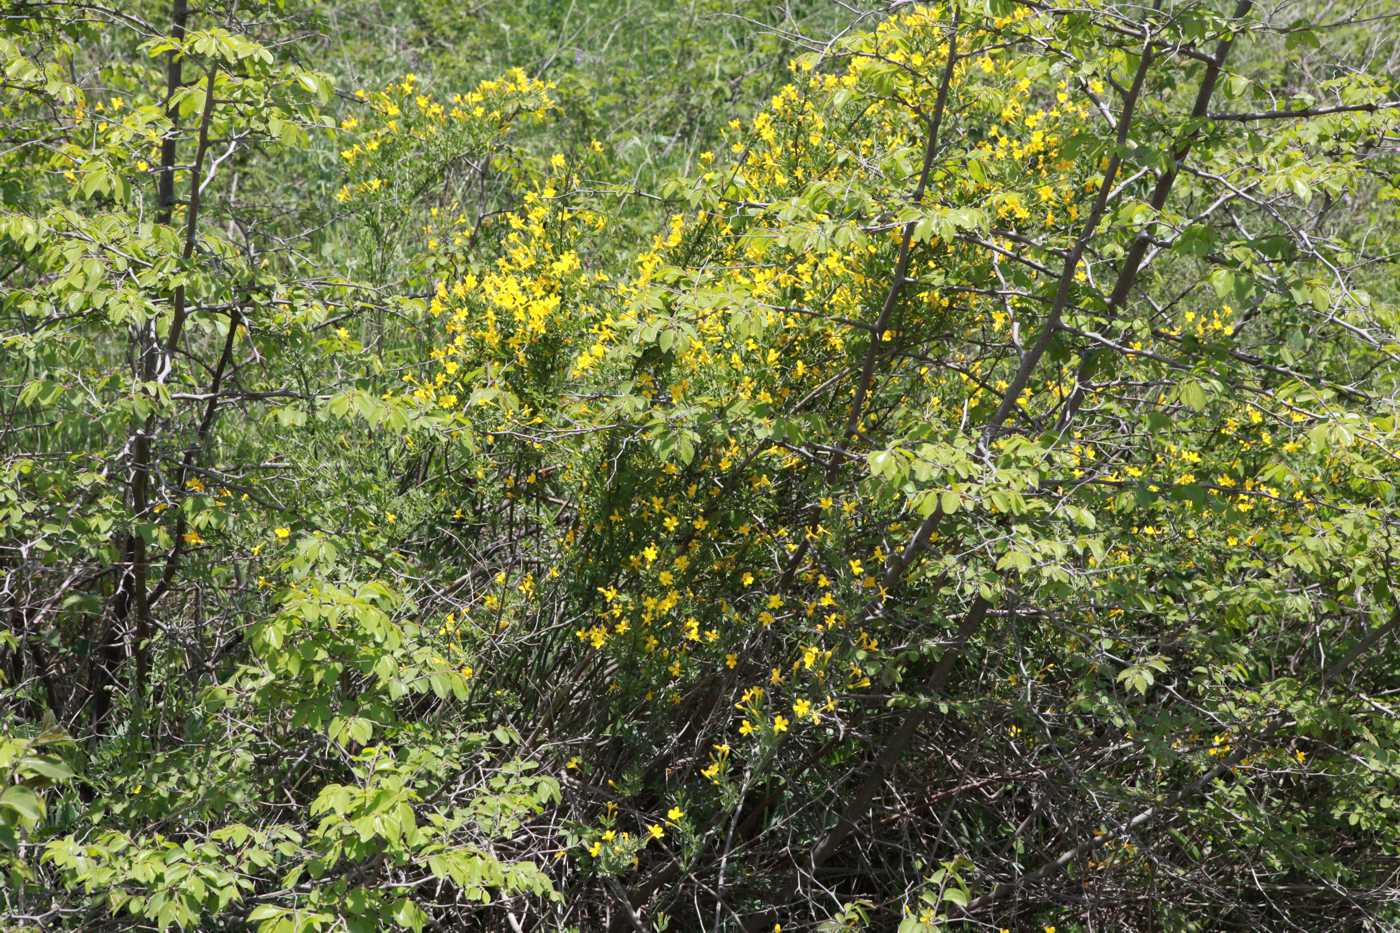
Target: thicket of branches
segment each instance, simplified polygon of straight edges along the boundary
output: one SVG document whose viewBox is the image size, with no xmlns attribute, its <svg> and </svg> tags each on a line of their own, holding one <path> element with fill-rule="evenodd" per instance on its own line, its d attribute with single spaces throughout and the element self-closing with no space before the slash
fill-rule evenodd
<svg viewBox="0 0 1400 933">
<path fill-rule="evenodd" d="M 12 0 L 0 9 L 0 821 L 0 915 L 11 929 L 1016 930 L 1394 929 L 1400 925 L 1400 657 L 1396 478 L 1400 473 L 1399 31 L 1393 3 L 1119 2 L 783 3 L 731 0 L 455 4 L 446 0 L 149 0 L 117 4 Z"/>
</svg>

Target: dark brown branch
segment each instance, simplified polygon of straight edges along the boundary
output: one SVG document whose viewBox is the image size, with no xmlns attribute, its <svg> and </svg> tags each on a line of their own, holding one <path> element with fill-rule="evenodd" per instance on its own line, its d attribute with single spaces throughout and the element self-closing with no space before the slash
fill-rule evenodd
<svg viewBox="0 0 1400 933">
<path fill-rule="evenodd" d="M 1400 107 L 1400 100 L 1373 103 L 1292 110 L 1285 110 L 1227 113 L 1208 113 L 1208 119 L 1220 122 L 1228 121 L 1243 122 L 1283 119 L 1303 119 L 1340 113 L 1357 112 L 1371 113 Z"/>
</svg>

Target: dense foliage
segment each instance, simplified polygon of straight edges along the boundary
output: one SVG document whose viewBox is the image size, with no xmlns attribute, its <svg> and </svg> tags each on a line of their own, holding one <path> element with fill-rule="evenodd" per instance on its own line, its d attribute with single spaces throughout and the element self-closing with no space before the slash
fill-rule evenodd
<svg viewBox="0 0 1400 933">
<path fill-rule="evenodd" d="M 845 3 L 380 0 L 150 0 L 113 4 L 11 0 L 0 7 L 0 917 L 7 929 L 1016 930 L 1394 929 L 1400 926 L 1400 504 L 1400 214 L 1400 29 L 1390 0 L 1337 4 L 972 0 L 859 8 Z"/>
</svg>

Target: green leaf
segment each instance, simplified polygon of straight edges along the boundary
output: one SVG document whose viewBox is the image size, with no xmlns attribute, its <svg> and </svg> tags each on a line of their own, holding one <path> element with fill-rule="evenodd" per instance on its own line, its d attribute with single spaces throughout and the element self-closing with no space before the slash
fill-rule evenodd
<svg viewBox="0 0 1400 933">
<path fill-rule="evenodd" d="M 1204 256 L 1209 254 L 1215 243 L 1215 234 L 1212 229 L 1204 225 L 1197 224 L 1186 228 L 1178 237 L 1174 245 L 1175 250 L 1189 256 Z"/>
<path fill-rule="evenodd" d="M 64 762 L 54 759 L 29 758 L 23 765 L 23 770 L 31 774 L 46 778 L 52 782 L 57 783 L 69 780 L 74 776 L 74 772 Z"/>
<path fill-rule="evenodd" d="M 429 918 L 414 901 L 407 899 L 400 901 L 393 917 L 394 921 L 401 926 L 419 933 L 426 925 Z"/>
<path fill-rule="evenodd" d="M 1196 411 L 1200 411 L 1205 408 L 1208 397 L 1206 389 L 1200 382 L 1193 380 L 1187 380 L 1178 384 L 1176 394 L 1181 403 Z"/>
<path fill-rule="evenodd" d="M 14 785 L 7 788 L 0 795 L 0 807 L 6 808 L 18 814 L 21 824 L 32 825 L 43 819 L 45 809 L 43 801 L 32 789 L 22 785 Z"/>
</svg>

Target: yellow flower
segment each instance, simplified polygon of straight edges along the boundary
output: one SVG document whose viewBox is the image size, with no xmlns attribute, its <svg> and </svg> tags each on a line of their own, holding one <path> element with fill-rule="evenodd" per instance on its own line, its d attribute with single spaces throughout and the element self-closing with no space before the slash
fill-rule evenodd
<svg viewBox="0 0 1400 933">
<path fill-rule="evenodd" d="M 788 730 L 789 722 L 782 714 L 775 716 L 773 723 L 774 732 L 780 734 Z"/>
<path fill-rule="evenodd" d="M 674 806 L 667 812 L 667 818 L 673 822 L 681 819 L 684 815 L 684 811 L 678 806 Z"/>
<path fill-rule="evenodd" d="M 651 836 L 656 839 L 660 839 L 664 836 L 664 831 L 663 827 L 657 824 L 649 825 L 648 830 Z"/>
<path fill-rule="evenodd" d="M 274 533 L 278 539 L 287 539 L 291 533 L 289 528 L 285 527 L 279 527 L 274 529 Z"/>
</svg>

